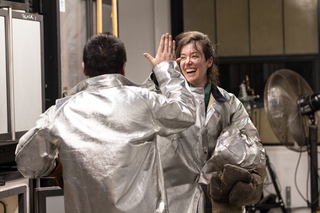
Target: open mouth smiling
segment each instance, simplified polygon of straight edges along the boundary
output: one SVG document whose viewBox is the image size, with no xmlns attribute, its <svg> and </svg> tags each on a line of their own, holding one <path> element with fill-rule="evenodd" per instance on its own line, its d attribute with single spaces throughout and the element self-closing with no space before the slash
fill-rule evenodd
<svg viewBox="0 0 320 213">
<path fill-rule="evenodd" d="M 189 74 L 197 72 L 196 71 L 196 69 L 186 69 L 186 73 Z"/>
</svg>

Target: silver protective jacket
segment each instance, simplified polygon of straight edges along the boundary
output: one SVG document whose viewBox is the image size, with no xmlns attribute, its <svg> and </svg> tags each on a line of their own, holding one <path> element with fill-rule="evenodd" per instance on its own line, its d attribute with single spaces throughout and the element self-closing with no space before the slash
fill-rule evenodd
<svg viewBox="0 0 320 213">
<path fill-rule="evenodd" d="M 204 92 L 203 88 L 191 88 L 196 101 L 197 111 L 197 118 L 195 124 L 182 132 L 166 137 L 157 137 L 164 174 L 164 178 L 170 213 L 196 213 L 211 212 L 211 202 L 208 193 L 209 188 L 208 186 L 209 180 L 213 171 L 222 171 L 224 165 L 227 163 L 235 165 L 251 170 L 255 168 L 259 162 L 265 163 L 265 151 L 262 145 L 257 131 L 242 103 L 232 94 L 219 87 L 215 87 L 217 92 L 222 97 L 222 101 L 214 100 L 211 93 L 212 104 L 208 106 L 207 112 L 205 111 Z M 149 88 L 152 88 L 150 80 L 147 80 Z"/>
<path fill-rule="evenodd" d="M 161 164 L 155 138 L 156 134 L 163 136 L 179 132 L 195 123 L 195 105 L 194 100 L 186 81 L 180 73 L 178 65 L 173 61 L 167 61 L 161 63 L 154 68 L 154 72 L 159 82 L 162 95 L 136 85 L 120 74 L 110 74 L 94 77 L 81 82 L 72 90 L 75 94 L 58 100 L 55 105 L 42 114 L 34 127 L 21 138 L 16 149 L 16 161 L 20 172 L 27 178 L 36 178 L 49 175 L 56 167 L 57 150 L 59 153 L 63 170 L 65 209 L 66 213 L 140 213 L 167 212 L 167 206 Z"/>
</svg>

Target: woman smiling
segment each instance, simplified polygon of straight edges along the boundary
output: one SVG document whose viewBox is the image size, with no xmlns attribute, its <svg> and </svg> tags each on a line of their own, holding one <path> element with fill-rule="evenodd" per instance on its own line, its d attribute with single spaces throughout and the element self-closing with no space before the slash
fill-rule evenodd
<svg viewBox="0 0 320 213">
<path fill-rule="evenodd" d="M 158 136 L 157 139 L 164 171 L 164 178 L 169 206 L 169 212 L 197 213 L 218 212 L 238 213 L 243 211 L 245 205 L 253 204 L 259 201 L 263 188 L 264 179 L 266 175 L 265 162 L 265 152 L 256 129 L 241 102 L 232 94 L 219 87 L 218 74 L 218 68 L 215 64 L 215 50 L 207 35 L 196 31 L 189 31 L 177 36 L 176 58 L 182 72 L 189 84 L 196 101 L 197 111 L 197 119 L 195 124 L 182 132 L 165 137 Z"/>
</svg>

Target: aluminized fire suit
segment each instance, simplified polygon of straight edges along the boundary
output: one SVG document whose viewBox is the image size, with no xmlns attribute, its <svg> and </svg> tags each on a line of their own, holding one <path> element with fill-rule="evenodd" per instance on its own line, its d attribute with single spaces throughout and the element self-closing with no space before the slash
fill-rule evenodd
<svg viewBox="0 0 320 213">
<path fill-rule="evenodd" d="M 206 112 L 205 110 L 204 93 L 204 88 L 190 88 L 196 100 L 197 112 L 197 117 L 196 124 L 181 132 L 167 137 L 157 137 L 164 174 L 164 178 L 170 213 L 196 213 L 211 212 L 211 202 L 208 193 L 208 185 L 212 172 L 218 170 L 222 171 L 223 167 L 226 163 L 236 165 L 249 170 L 254 169 L 261 161 L 265 166 L 265 150 L 260 142 L 260 138 L 256 129 L 241 102 L 232 94 L 219 87 L 212 86 L 209 104 Z M 145 83 L 150 89 L 154 88 L 153 81 L 155 80 L 150 78 Z"/>
<path fill-rule="evenodd" d="M 136 85 L 120 74 L 109 74 L 90 78 L 81 82 L 73 89 L 76 93 L 71 96 L 57 100 L 56 105 L 48 109 L 38 120 L 35 127 L 28 131 L 20 140 L 16 150 L 16 161 L 20 172 L 27 178 L 36 178 L 49 175 L 56 167 L 56 154 L 58 150 L 63 167 L 65 209 L 67 213 L 110 213 L 140 213 L 167 212 L 167 206 L 161 165 L 155 139 L 156 134 L 164 136 L 181 131 L 195 123 L 195 103 L 186 81 L 179 71 L 178 65 L 173 60 L 160 63 L 153 68 L 160 85 L 161 95 Z"/>
</svg>

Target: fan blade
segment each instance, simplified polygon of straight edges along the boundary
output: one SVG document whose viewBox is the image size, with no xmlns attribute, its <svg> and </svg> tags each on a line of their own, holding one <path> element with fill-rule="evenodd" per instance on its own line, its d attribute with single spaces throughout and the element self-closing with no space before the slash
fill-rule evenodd
<svg viewBox="0 0 320 213">
<path fill-rule="evenodd" d="M 290 149 L 298 152 L 307 150 L 306 143 L 306 125 L 307 118 L 299 113 L 297 102 L 302 95 L 308 95 L 313 93 L 312 89 L 306 81 L 298 74 L 291 70 L 283 69 L 275 72 L 269 77 L 264 90 L 264 103 L 268 121 L 273 131 L 281 143 Z"/>
</svg>

